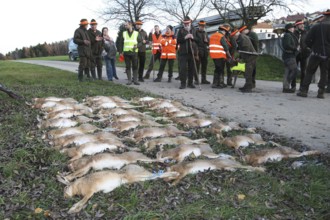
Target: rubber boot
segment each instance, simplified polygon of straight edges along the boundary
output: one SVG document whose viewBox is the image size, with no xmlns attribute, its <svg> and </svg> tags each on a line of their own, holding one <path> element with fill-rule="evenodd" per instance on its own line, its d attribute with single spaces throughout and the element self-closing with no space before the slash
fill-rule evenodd
<svg viewBox="0 0 330 220">
<path fill-rule="evenodd" d="M 202 77 L 201 84 L 210 84 L 210 82 L 206 80 L 206 74 L 203 74 Z"/>
<path fill-rule="evenodd" d="M 324 99 L 324 95 L 325 89 L 319 88 L 317 98 Z"/>
<path fill-rule="evenodd" d="M 222 88 L 228 87 L 227 86 L 224 82 L 224 74 L 221 74 L 220 77 L 220 82 L 219 86 Z"/>
<path fill-rule="evenodd" d="M 232 73 L 231 72 L 227 72 L 227 86 L 232 86 L 233 85 L 232 82 Z"/>
<path fill-rule="evenodd" d="M 97 69 L 98 79 L 101 80 L 102 80 L 102 67 L 100 68 L 99 66 Z"/>
<path fill-rule="evenodd" d="M 93 79 L 96 80 L 96 77 L 95 68 L 92 68 L 91 70 L 91 74 Z"/>
<path fill-rule="evenodd" d="M 88 80 L 92 79 L 90 77 L 89 68 L 85 68 L 84 71 L 85 74 L 87 78 L 87 80 Z"/>
<path fill-rule="evenodd" d="M 150 77 L 150 72 L 147 72 L 145 76 L 144 75 L 144 79 L 149 79 Z"/>
<path fill-rule="evenodd" d="M 214 74 L 212 86 L 212 88 L 218 88 L 220 84 L 220 79 L 218 74 Z"/>
<path fill-rule="evenodd" d="M 138 74 L 137 70 L 133 70 L 133 81 L 134 85 L 140 85 L 140 83 L 138 81 Z"/>
<path fill-rule="evenodd" d="M 128 80 L 128 81 L 127 85 L 131 85 L 132 83 L 132 78 L 131 71 L 126 71 L 127 76 Z"/>
<path fill-rule="evenodd" d="M 83 69 L 79 69 L 78 74 L 78 79 L 81 83 L 83 81 L 83 77 L 84 71 Z"/>
</svg>

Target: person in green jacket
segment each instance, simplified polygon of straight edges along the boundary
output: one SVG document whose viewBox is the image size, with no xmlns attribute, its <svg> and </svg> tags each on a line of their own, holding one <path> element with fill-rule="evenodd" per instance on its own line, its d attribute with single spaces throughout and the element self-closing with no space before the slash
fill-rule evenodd
<svg viewBox="0 0 330 220">
<path fill-rule="evenodd" d="M 78 45 L 79 62 L 78 73 L 78 79 L 80 82 L 84 80 L 83 79 L 84 72 L 88 79 L 90 79 L 90 73 L 89 73 L 91 54 L 91 44 L 88 32 L 87 31 L 88 22 L 87 19 L 81 19 L 80 22 L 80 27 L 76 29 L 74 33 L 73 42 Z"/>
<path fill-rule="evenodd" d="M 294 93 L 296 90 L 294 83 L 296 79 L 298 71 L 297 65 L 296 56 L 298 53 L 298 40 L 296 36 L 294 34 L 294 25 L 290 23 L 287 23 L 285 27 L 285 33 L 282 40 L 282 45 L 283 51 L 282 58 L 284 62 L 285 67 L 285 71 L 283 81 L 283 93 Z"/>
<path fill-rule="evenodd" d="M 90 28 L 88 31 L 89 36 L 91 41 L 91 48 L 92 52 L 91 63 L 91 72 L 93 79 L 96 79 L 96 75 L 95 66 L 97 69 L 97 73 L 99 81 L 100 80 L 102 80 L 102 61 L 103 41 L 102 34 L 98 29 L 97 31 L 97 27 L 98 23 L 94 20 L 96 19 L 92 19 L 90 23 Z"/>
</svg>

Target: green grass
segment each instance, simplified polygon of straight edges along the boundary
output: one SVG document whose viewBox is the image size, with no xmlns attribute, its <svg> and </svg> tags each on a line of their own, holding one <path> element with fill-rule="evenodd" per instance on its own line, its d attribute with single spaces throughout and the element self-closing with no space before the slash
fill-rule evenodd
<svg viewBox="0 0 330 220">
<path fill-rule="evenodd" d="M 256 78 L 259 80 L 280 81 L 282 81 L 284 72 L 284 67 L 283 62 L 275 57 L 268 55 L 260 55 L 257 61 L 257 74 Z M 78 61 L 70 61 L 68 57 L 69 56 L 49 56 L 51 57 L 32 58 L 30 59 L 39 60 L 50 60 L 61 61 L 80 62 Z M 209 75 L 213 75 L 214 71 L 214 65 L 213 60 L 209 57 L 208 61 L 208 65 L 207 74 Z M 151 51 L 147 51 L 145 67 L 145 69 L 147 69 L 149 65 L 151 55 Z M 116 65 L 119 67 L 125 67 L 125 63 L 123 62 L 119 62 L 118 59 L 118 54 L 117 56 L 117 61 Z M 158 60 L 154 66 L 155 73 L 156 75 L 159 68 L 159 63 Z M 178 61 L 176 60 L 174 64 L 174 72 L 178 72 Z M 166 66 L 165 71 L 167 71 L 168 66 Z M 239 75 L 239 77 L 243 77 L 243 75 Z"/>
<path fill-rule="evenodd" d="M 73 216 L 66 215 L 66 211 L 76 202 L 81 199 L 77 197 L 66 200 L 63 197 L 64 186 L 56 180 L 56 173 L 66 171 L 65 165 L 68 159 L 52 148 L 41 139 L 43 131 L 37 128 L 37 117 L 39 111 L 31 108 L 24 102 L 12 99 L 1 91 L 0 96 L 0 153 L 0 219 L 45 219 L 44 210 L 50 210 L 53 219 L 186 219 L 330 219 L 330 213 L 330 175 L 329 168 L 330 161 L 328 155 L 300 158 L 306 165 L 298 169 L 292 169 L 291 165 L 294 159 L 286 160 L 279 163 L 266 164 L 266 172 L 262 173 L 238 171 L 234 172 L 224 171 L 211 171 L 187 176 L 177 186 L 172 187 L 160 180 L 125 185 L 108 194 L 98 193 L 91 198 L 83 212 Z M 80 101 L 87 96 L 104 95 L 115 95 L 128 99 L 133 97 L 149 95 L 135 89 L 105 81 L 98 81 L 78 83 L 76 76 L 72 73 L 51 68 L 8 61 L 0 61 L 0 82 L 17 93 L 25 97 L 29 101 L 35 97 L 55 96 L 60 97 L 72 97 Z M 217 143 L 215 137 L 207 135 L 209 142 L 216 152 L 235 153 L 230 149 Z M 160 165 L 149 164 L 145 167 L 152 169 L 161 169 Z M 43 210 L 39 215 L 33 212 L 39 207 Z M 226 136 L 237 135 L 241 132 L 229 132 Z M 238 200 L 238 195 L 245 195 L 243 200 Z M 202 137 L 202 134 L 197 132 L 196 137 Z"/>
</svg>

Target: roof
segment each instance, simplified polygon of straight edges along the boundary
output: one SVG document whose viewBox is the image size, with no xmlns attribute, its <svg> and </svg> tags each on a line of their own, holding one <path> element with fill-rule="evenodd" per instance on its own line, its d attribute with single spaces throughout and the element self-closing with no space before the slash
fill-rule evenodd
<svg viewBox="0 0 330 220">
<path fill-rule="evenodd" d="M 265 22 L 261 22 L 261 23 L 256 24 L 258 25 L 253 26 L 253 29 L 273 29 L 272 25 Z"/>
<path fill-rule="evenodd" d="M 294 22 L 298 20 L 302 20 L 306 17 L 305 16 L 304 14 L 298 14 L 294 15 L 288 15 L 286 19 L 286 22 Z"/>
</svg>

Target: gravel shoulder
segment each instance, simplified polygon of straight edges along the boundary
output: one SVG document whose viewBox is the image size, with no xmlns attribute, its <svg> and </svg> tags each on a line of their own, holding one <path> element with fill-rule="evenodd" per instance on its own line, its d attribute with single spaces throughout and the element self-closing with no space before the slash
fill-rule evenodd
<svg viewBox="0 0 330 220">
<path fill-rule="evenodd" d="M 216 116 L 224 118 L 230 121 L 238 122 L 246 126 L 259 128 L 271 133 L 288 138 L 302 145 L 325 152 L 330 152 L 330 95 L 326 93 L 326 98 L 322 100 L 316 98 L 318 88 L 316 84 L 311 84 L 308 98 L 302 98 L 295 95 L 297 94 L 282 94 L 282 82 L 257 81 L 257 87 L 253 93 L 245 94 L 238 92 L 238 88 L 244 84 L 244 79 L 237 79 L 236 88 L 214 89 L 209 85 L 201 85 L 201 89 L 186 89 L 182 90 L 178 89 L 180 85 L 179 81 L 173 80 L 171 84 L 167 82 L 167 72 L 165 72 L 163 78 L 163 82 L 157 83 L 152 82 L 152 79 L 147 80 L 139 86 L 133 86 L 136 88 L 171 99 L 175 99 L 180 101 L 187 105 L 196 107 Z M 78 63 L 74 62 L 31 60 L 20 60 L 20 62 L 48 66 L 77 73 Z M 117 68 L 119 80 L 114 81 L 115 83 L 126 84 L 127 80 L 124 68 Z M 212 76 L 208 76 L 208 80 L 212 81 Z M 102 74 L 105 78 L 105 67 Z M 174 78 L 179 74 L 174 73 Z"/>
</svg>

